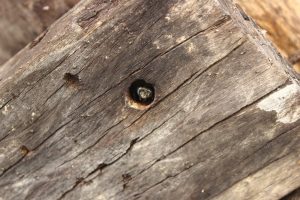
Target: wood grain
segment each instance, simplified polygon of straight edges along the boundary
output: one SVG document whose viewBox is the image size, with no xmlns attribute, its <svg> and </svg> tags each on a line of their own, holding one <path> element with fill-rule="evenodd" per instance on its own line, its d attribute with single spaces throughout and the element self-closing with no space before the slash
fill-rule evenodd
<svg viewBox="0 0 300 200">
<path fill-rule="evenodd" d="M 227 199 L 236 195 L 240 199 L 279 199 L 300 186 L 299 160 L 300 96 L 299 83 L 287 64 L 263 37 L 252 22 L 245 19 L 238 9 L 230 1 L 202 0 L 157 0 L 149 1 L 129 0 L 121 2 L 88 0 L 82 2 L 52 26 L 42 39 L 32 48 L 28 46 L 0 69 L 0 198 L 5 199 L 201 199 Z M 155 101 L 147 110 L 135 110 L 128 106 L 125 100 L 130 84 L 139 78 L 155 86 Z M 71 85 L 65 74 L 76 76 Z"/>
<path fill-rule="evenodd" d="M 278 48 L 283 55 L 293 64 L 296 71 L 300 74 L 300 29 L 298 25 L 300 20 L 300 16 L 299 12 L 300 6 L 300 0 L 275 0 L 271 1 L 267 0 L 235 0 L 262 28 L 266 30 L 266 32 L 269 37 L 274 43 Z"/>
</svg>

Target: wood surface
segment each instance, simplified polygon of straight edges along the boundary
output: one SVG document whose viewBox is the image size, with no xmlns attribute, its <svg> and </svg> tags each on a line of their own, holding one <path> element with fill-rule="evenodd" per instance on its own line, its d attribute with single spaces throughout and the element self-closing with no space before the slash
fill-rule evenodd
<svg viewBox="0 0 300 200">
<path fill-rule="evenodd" d="M 78 0 L 0 0 L 0 65 L 2 64 L 14 55 L 26 45 L 33 40 L 55 21 L 78 2 Z"/>
<path fill-rule="evenodd" d="M 36 42 L 24 49 L 0 68 L 0 199 L 6 200 L 15 199 L 75 199 L 119 200 L 132 199 L 250 199 L 269 200 L 282 198 L 300 187 L 300 90 L 297 76 L 263 36 L 254 23 L 230 2 L 221 0 L 141 0 L 111 1 L 86 0 L 81 2 L 73 9 L 61 18 Z M 142 79 L 155 86 L 155 100 L 148 108 L 137 109 L 127 102 L 128 88 L 136 79 Z"/>
<path fill-rule="evenodd" d="M 296 71 L 300 74 L 300 29 L 299 25 L 300 19 L 300 0 L 239 0 L 235 0 L 246 12 L 248 14 L 264 29 L 269 37 L 274 43 L 283 55 L 293 64 Z"/>
</svg>

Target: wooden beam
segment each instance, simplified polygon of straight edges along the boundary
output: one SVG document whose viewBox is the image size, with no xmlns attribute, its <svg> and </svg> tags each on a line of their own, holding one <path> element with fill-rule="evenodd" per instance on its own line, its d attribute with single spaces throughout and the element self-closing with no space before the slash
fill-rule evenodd
<svg viewBox="0 0 300 200">
<path fill-rule="evenodd" d="M 15 54 L 52 24 L 53 22 L 61 16 L 78 2 L 78 0 L 11 0 L 1 0 L 0 13 L 0 65 L 2 64 Z"/>
<path fill-rule="evenodd" d="M 269 37 L 274 43 L 278 48 L 283 55 L 293 64 L 296 71 L 300 74 L 300 29 L 298 25 L 300 18 L 299 10 L 300 8 L 300 0 L 288 0 L 284 1 L 280 0 L 275 0 L 271 1 L 267 0 L 236 0 L 237 3 L 264 29 Z"/>
<path fill-rule="evenodd" d="M 168 0 L 141 1 L 137 0 L 111 1 L 85 0 L 56 23 L 37 41 L 23 50 L 0 69 L 0 198 L 5 199 L 199 199 L 229 199 L 234 196 L 240 199 L 280 199 L 300 186 L 300 120 L 299 83 L 294 73 L 263 36 L 253 23 L 230 2 L 221 0 Z"/>
</svg>

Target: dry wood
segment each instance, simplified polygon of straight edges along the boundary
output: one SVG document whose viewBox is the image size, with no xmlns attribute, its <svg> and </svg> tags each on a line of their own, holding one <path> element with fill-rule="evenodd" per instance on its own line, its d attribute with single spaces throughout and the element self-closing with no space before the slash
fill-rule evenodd
<svg viewBox="0 0 300 200">
<path fill-rule="evenodd" d="M 300 14 L 299 12 L 300 8 L 300 0 L 240 0 L 235 0 L 250 16 L 254 18 L 257 23 L 264 29 L 266 30 L 269 37 L 279 49 L 284 56 L 286 56 L 293 65 L 294 63 L 295 70 L 300 74 L 300 26 L 299 28 Z"/>
<path fill-rule="evenodd" d="M 300 187 L 300 89 L 295 76 L 284 61 L 264 38 L 252 22 L 229 2 L 218 0 L 160 0 L 142 1 L 138 0 L 110 1 L 87 0 L 80 2 L 78 6 L 54 24 L 36 44 L 23 50 L 0 69 L 0 197 L 5 200 L 14 199 L 121 199 L 243 199 L 279 199 Z M 138 107 L 128 104 L 128 87 L 139 78 L 155 86 L 155 100 L 151 106 Z"/>
<path fill-rule="evenodd" d="M 41 33 L 63 14 L 72 7 L 79 1 L 77 0 L 0 0 L 0 65 L 14 55 L 21 49 L 30 42 Z"/>
</svg>

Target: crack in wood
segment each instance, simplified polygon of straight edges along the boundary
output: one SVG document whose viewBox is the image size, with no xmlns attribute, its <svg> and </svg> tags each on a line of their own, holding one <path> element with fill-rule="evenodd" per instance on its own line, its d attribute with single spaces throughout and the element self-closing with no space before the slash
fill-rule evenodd
<svg viewBox="0 0 300 200">
<path fill-rule="evenodd" d="M 85 178 L 81 178 L 80 181 L 76 181 L 74 185 L 68 190 L 63 193 L 57 200 L 61 200 L 65 198 L 68 194 L 77 188 L 80 184 L 80 183 L 84 183 L 86 179 L 87 179 L 95 173 L 100 170 L 101 171 L 113 164 L 119 160 L 127 154 L 128 154 L 138 140 L 140 138 L 136 138 L 131 141 L 129 146 L 123 154 L 116 159 L 108 163 L 100 163 L 97 168 L 90 172 Z M 95 177 L 88 181 L 88 182 L 92 182 Z"/>
<path fill-rule="evenodd" d="M 38 83 L 47 77 L 54 71 L 62 65 L 71 55 L 66 56 L 62 57 L 62 58 L 56 66 L 55 64 L 55 67 L 48 72 L 37 80 L 35 83 L 30 83 L 34 85 L 22 95 L 25 96 L 31 91 L 33 90 L 31 89 L 34 89 Z M 18 95 L 21 96 L 21 95 L 22 94 Z"/>
<path fill-rule="evenodd" d="M 54 92 L 49 95 L 42 105 L 44 106 L 54 95 L 58 93 L 58 91 L 59 91 L 63 88 L 65 84 L 63 84 L 57 88 Z"/>
<path fill-rule="evenodd" d="M 47 140 L 48 140 L 52 137 L 60 130 L 70 123 L 71 122 L 74 120 L 70 120 L 59 127 L 51 134 L 45 138 L 46 139 L 41 142 L 41 143 L 31 150 L 31 151 L 35 151 L 39 148 L 44 144 L 45 144 Z M 22 156 L 21 158 L 16 161 L 18 162 L 12 163 L 14 164 L 10 166 L 5 170 L 3 172 L 0 176 L 0 178 L 6 173 L 13 167 L 19 164 L 26 156 Z"/>
<path fill-rule="evenodd" d="M 270 145 L 279 138 L 288 133 L 291 131 L 292 131 L 298 127 L 300 126 L 295 126 L 295 127 L 287 131 L 285 131 L 281 133 L 275 137 L 265 143 L 257 149 L 255 149 L 255 151 L 250 154 L 242 160 L 239 162 L 241 163 L 245 161 L 251 157 L 252 155 L 256 154 L 261 151 L 261 150 L 265 148 L 269 145 Z"/>
<path fill-rule="evenodd" d="M 133 180 L 140 175 L 152 167 L 159 162 L 167 158 L 174 153 L 185 146 L 189 143 L 194 140 L 202 134 L 211 130 L 215 127 L 225 122 L 231 118 L 237 115 L 242 112 L 249 107 L 254 105 L 258 102 L 267 97 L 278 90 L 278 89 L 283 87 L 287 85 L 287 83 L 286 83 L 282 85 L 273 90 L 267 94 L 256 100 L 250 104 L 247 105 L 242 108 L 236 112 L 227 117 L 220 121 L 219 121 L 208 128 L 202 131 L 183 144 L 178 147 L 177 148 L 166 155 L 163 156 L 159 158 L 155 161 L 149 166 L 148 166 L 146 170 L 144 170 L 140 173 L 135 176 L 133 176 L 131 180 Z M 167 177 L 161 181 L 150 187 L 150 188 L 143 192 L 138 194 L 138 196 L 152 188 L 160 184 L 169 178 L 175 177 L 182 173 L 183 172 L 191 168 L 192 167 L 196 166 L 200 163 L 198 163 L 193 164 L 195 165 L 189 166 L 179 173 L 178 174 Z M 290 131 L 288 131 L 281 134 L 282 135 L 288 132 Z M 266 166 L 262 167 L 263 168 Z"/>
<path fill-rule="evenodd" d="M 112 86 L 106 90 L 102 93 L 93 98 L 90 102 L 87 103 L 86 107 L 89 106 L 89 105 L 105 95 L 111 90 L 117 87 L 123 83 L 126 80 L 132 76 L 148 66 L 157 59 L 169 53 L 187 42 L 191 39 L 206 31 L 210 31 L 225 24 L 226 24 L 226 22 L 230 21 L 230 18 L 227 16 L 225 16 L 219 20 L 215 23 L 207 28 L 203 30 L 201 30 L 191 36 L 179 43 L 169 48 L 165 51 L 155 56 L 144 65 L 130 73 L 130 74 L 122 79 L 116 84 Z M 76 108 L 74 112 L 79 109 L 85 105 L 82 105 L 77 108 Z M 133 68 L 135 67 L 134 65 Z"/>
<path fill-rule="evenodd" d="M 98 139 L 93 144 L 89 146 L 79 153 L 74 157 L 73 158 L 66 161 L 59 165 L 58 167 L 60 167 L 72 161 L 73 160 L 74 160 L 85 153 L 89 150 L 91 149 L 105 137 L 109 132 L 110 131 L 121 124 L 122 122 L 126 120 L 127 119 L 122 119 L 124 120 L 121 120 L 115 124 L 104 131 L 102 136 Z"/>
<path fill-rule="evenodd" d="M 196 78 L 192 79 L 194 80 L 206 71 L 217 64 L 218 63 L 232 53 L 237 49 L 242 46 L 245 42 L 246 41 L 243 41 L 236 47 L 223 57 L 214 63 L 209 66 L 205 71 L 199 74 L 198 75 L 198 71 L 194 73 L 176 88 L 171 92 L 168 94 L 163 98 L 157 102 L 155 106 L 159 105 L 162 102 L 170 96 L 177 91 L 183 86 L 185 86 L 188 81 L 196 75 L 197 75 Z M 135 120 L 129 125 L 125 128 L 124 127 L 123 131 L 125 130 L 134 124 L 138 121 L 152 109 L 151 107 L 150 109 L 146 110 L 142 115 Z M 104 136 L 100 138 L 100 140 L 96 140 L 98 141 L 93 145 L 87 148 L 82 152 L 79 154 L 74 158 L 68 161 L 69 162 L 74 159 L 77 158 L 88 150 L 92 148 L 102 139 L 106 134 Z M 141 138 L 138 142 L 142 141 L 145 138 Z M 237 40 L 240 41 L 241 39 Z"/>
<path fill-rule="evenodd" d="M 155 1 L 151 2 L 127 1 L 124 7 L 118 6 L 107 13 L 95 13 L 100 7 L 95 0 L 83 4 L 66 16 L 62 22 L 54 25 L 54 31 L 63 28 L 68 22 L 72 23 L 71 31 L 79 31 L 66 37 L 68 30 L 64 31 L 60 41 L 51 45 L 53 52 L 39 53 L 34 51 L 46 43 L 41 42 L 37 48 L 25 49 L 25 56 L 18 57 L 12 64 L 13 69 L 18 67 L 16 63 L 26 66 L 26 60 L 31 66 L 30 71 L 20 70 L 12 80 L 7 79 L 2 87 L 3 95 L 1 103 L 11 101 L 14 109 L 7 117 L 2 116 L 4 132 L 14 133 L 3 142 L 12 143 L 8 148 L 14 149 L 23 144 L 36 151 L 30 157 L 20 159 L 18 155 L 11 160 L 6 160 L 2 166 L 7 169 L 1 179 L 6 184 L 3 188 L 4 198 L 12 199 L 17 196 L 23 198 L 77 198 L 81 195 L 85 198 L 107 198 L 125 199 L 134 194 L 136 199 L 144 197 L 154 191 L 153 197 L 170 191 L 178 184 L 183 187 L 188 186 L 186 195 L 202 195 L 200 188 L 193 188 L 193 182 L 202 177 L 195 177 L 188 180 L 188 184 L 184 185 L 184 178 L 192 172 L 201 173 L 203 169 L 211 172 L 215 169 L 225 176 L 208 175 L 201 185 L 210 185 L 218 182 L 213 189 L 204 188 L 209 196 L 222 192 L 229 185 L 243 178 L 258 168 L 269 163 L 283 153 L 277 154 L 273 151 L 264 161 L 250 163 L 258 157 L 249 155 L 250 151 L 258 155 L 268 150 L 268 145 L 280 141 L 286 152 L 293 151 L 294 143 L 281 131 L 293 128 L 294 124 L 283 124 L 273 121 L 273 113 L 256 110 L 255 103 L 277 90 L 288 77 L 273 66 L 284 64 L 267 45 L 247 35 L 248 28 L 239 23 L 224 5 L 212 0 L 195 1 Z M 132 110 L 124 106 L 123 93 L 132 77 L 148 80 L 156 85 L 157 99 L 153 106 L 144 112 Z M 283 135 L 270 138 L 266 135 L 253 142 L 251 130 L 247 131 L 251 136 L 242 135 L 249 117 L 253 118 L 257 111 L 261 118 L 267 116 L 266 122 L 268 126 L 274 125 L 274 130 L 259 123 L 256 131 L 262 131 Z M 68 72 L 73 74 L 75 70 L 70 70 L 69 62 L 73 66 L 79 67 L 75 73 L 82 78 L 82 82 L 85 87 L 75 92 L 71 90 L 61 90 L 64 86 L 61 75 Z M 221 169 L 222 165 L 236 157 L 243 162 L 232 169 Z M 86 9 L 92 11 L 82 20 L 88 23 L 85 31 L 75 22 Z M 234 145 L 234 141 L 239 147 L 249 141 L 249 151 L 240 153 Z M 188 152 L 199 148 L 203 153 L 200 158 Z M 40 89 L 51 81 L 58 81 L 47 88 L 47 94 Z M 42 93 L 42 99 L 35 100 L 28 95 Z M 218 139 L 223 127 L 231 132 Z M 180 191 L 173 191 L 170 196 L 182 198 Z M 31 127 L 37 130 L 36 137 L 28 132 Z M 39 114 L 33 120 L 27 110 Z M 31 51 L 36 53 L 34 59 L 26 57 Z M 10 156 L 9 150 L 4 150 L 1 156 Z M 268 52 L 274 57 L 274 64 L 270 62 Z M 47 34 L 47 39 L 53 38 L 52 31 Z M 166 188 L 174 179 L 177 183 Z M 231 122 L 237 122 L 236 126 L 230 128 Z M 163 186 L 167 190 L 156 193 Z M 247 51 L 247 55 L 239 54 L 242 50 Z M 221 72 L 211 77 L 210 72 Z M 74 138 L 80 140 L 78 144 L 73 143 Z M 242 167 L 249 162 L 248 167 L 242 171 Z M 192 146 L 199 141 L 204 142 L 197 146 Z M 206 166 L 206 161 L 216 166 Z M 125 11 L 116 16 L 112 15 L 120 11 Z M 27 107 L 22 108 L 22 99 Z M 66 48 L 64 42 L 71 42 Z M 146 174 L 150 180 L 143 180 Z M 58 63 L 57 70 L 51 71 Z M 13 139 L 18 139 L 17 143 L 13 144 Z M 230 94 L 231 88 L 237 90 Z M 12 187 L 16 193 L 9 192 Z M 117 27 L 108 27 L 110 23 Z M 142 163 L 137 159 L 146 159 Z M 59 170 L 52 169 L 59 165 Z M 12 126 L 16 132 L 10 131 Z M 154 9 L 146 10 L 155 5 Z M 230 176 L 230 180 L 223 181 Z M 105 182 L 107 178 L 112 182 Z"/>
<path fill-rule="evenodd" d="M 35 46 L 42 41 L 42 40 L 46 35 L 48 31 L 48 29 L 45 30 L 36 38 L 29 44 L 29 49 L 33 48 Z"/>
<path fill-rule="evenodd" d="M 153 62 L 160 57 L 162 57 L 165 55 L 166 55 L 182 45 L 194 38 L 201 34 L 205 33 L 207 31 L 211 31 L 226 24 L 229 20 L 230 22 L 230 17 L 226 16 L 224 16 L 224 17 L 217 21 L 212 25 L 208 27 L 205 29 L 199 31 L 195 33 L 179 43 L 171 47 L 165 51 L 159 54 L 154 57 L 144 65 L 131 73 L 128 77 L 139 72 L 140 71 L 145 68 Z M 126 76 L 125 80 L 127 78 Z"/>
<path fill-rule="evenodd" d="M 228 190 L 236 184 L 238 183 L 245 178 L 249 177 L 253 175 L 259 171 L 269 166 L 287 156 L 293 154 L 293 152 L 289 152 L 282 155 L 277 158 L 274 159 L 260 167 L 254 171 L 248 174 L 244 177 L 236 181 L 227 188 L 224 190 L 223 190 L 209 198 L 209 199 L 213 199 L 218 196 L 219 196 L 223 193 Z M 260 150 L 264 148 L 266 148 L 267 145 L 271 143 L 268 140 L 268 142 L 263 145 L 259 150 L 252 153 L 252 155 L 256 154 Z M 292 129 L 284 132 L 279 135 L 282 136 L 291 132 L 295 129 L 299 127 L 300 126 L 297 126 Z M 270 140 L 272 142 L 273 142 L 280 137 L 275 137 L 274 139 Z M 250 157 L 251 156 L 248 156 L 241 161 L 242 162 Z M 254 196 L 253 194 L 252 198 Z M 249 199 L 251 199 L 250 197 Z"/>
<path fill-rule="evenodd" d="M 251 106 L 252 106 L 261 100 L 265 98 L 275 92 L 279 89 L 285 86 L 290 82 L 288 81 L 285 82 L 285 83 L 279 86 L 270 92 L 259 98 L 255 100 L 251 103 L 243 107 L 236 112 L 227 117 L 222 120 L 219 121 L 203 131 L 202 131 L 198 134 L 189 140 L 172 151 L 168 154 L 158 159 L 145 170 L 132 178 L 131 180 L 135 179 L 136 177 L 149 169 L 159 162 L 165 159 L 186 145 L 190 142 L 194 140 L 202 134 L 212 129 L 216 126 L 226 121 L 234 116 L 238 115 L 240 113 L 244 110 Z M 178 176 L 178 175 L 194 166 L 195 166 L 199 163 L 194 164 L 196 165 L 189 166 L 179 173 L 178 174 L 166 177 L 164 180 L 160 181 L 143 192 L 138 194 L 139 197 L 142 193 L 143 193 L 156 186 L 168 179 L 174 177 Z M 121 157 L 125 156 L 125 154 L 124 154 L 118 158 L 114 161 L 107 165 L 106 167 L 110 166 L 114 163 L 121 159 Z M 145 137 L 137 140 L 135 143 L 137 143 L 143 140 Z M 94 173 L 95 172 L 91 173 L 90 174 L 90 175 Z M 133 122 L 131 125 L 134 124 Z M 95 179 L 96 177 L 92 178 Z M 129 152 L 129 151 L 130 150 L 126 151 Z M 174 114 L 173 117 L 175 116 Z M 163 125 L 159 126 L 160 127 Z"/>
</svg>

